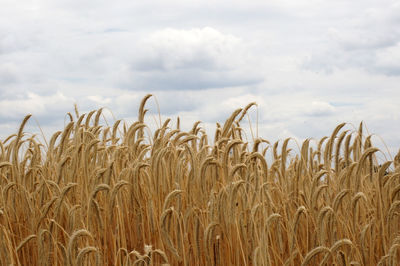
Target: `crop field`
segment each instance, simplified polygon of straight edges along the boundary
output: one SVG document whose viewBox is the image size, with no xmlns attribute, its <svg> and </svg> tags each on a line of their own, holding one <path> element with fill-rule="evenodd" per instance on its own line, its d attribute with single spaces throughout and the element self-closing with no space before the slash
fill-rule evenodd
<svg viewBox="0 0 400 266">
<path fill-rule="evenodd" d="M 151 95 L 147 95 L 141 102 L 137 121 L 129 125 L 119 120 L 109 127 L 101 123 L 102 109 L 85 114 L 68 114 L 69 121 L 63 130 L 55 132 L 47 143 L 23 130 L 30 117 L 26 116 L 17 132 L 0 142 L 0 265 L 265 265 L 399 265 L 400 257 L 400 152 L 391 160 L 382 159 L 382 152 L 373 146 L 370 136 L 364 134 L 362 123 L 358 130 L 347 130 L 344 122 L 333 129 L 327 129 L 328 136 L 319 140 L 307 139 L 296 149 L 289 148 L 292 138 L 273 143 L 261 138 L 254 139 L 250 144 L 243 136 L 241 124 L 252 104 L 236 111 L 209 136 L 196 122 L 188 132 L 180 130 L 179 121 L 174 127 L 169 119 L 149 137 L 144 120 L 146 112 L 145 105 Z"/>
</svg>

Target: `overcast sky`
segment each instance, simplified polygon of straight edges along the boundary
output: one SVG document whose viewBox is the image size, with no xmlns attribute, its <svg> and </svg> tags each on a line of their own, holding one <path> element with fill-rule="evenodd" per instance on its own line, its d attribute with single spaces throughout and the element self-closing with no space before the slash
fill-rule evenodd
<svg viewBox="0 0 400 266">
<path fill-rule="evenodd" d="M 384 0 L 324 1 L 320 0 L 206 1 L 182 1 L 28 0 L 0 0 L 0 139 L 16 132 L 19 124 L 27 113 L 32 113 L 47 135 L 64 127 L 66 112 L 72 112 L 76 102 L 82 113 L 102 107 L 108 107 L 118 119 L 135 120 L 140 100 L 146 93 L 156 95 L 163 117 L 180 118 L 187 127 L 200 119 L 206 128 L 214 129 L 215 122 L 224 122 L 232 111 L 253 101 L 258 103 L 259 135 L 273 141 L 287 137 L 302 138 L 328 136 L 337 124 L 345 122 L 357 125 L 364 120 L 370 132 L 382 137 L 393 153 L 400 148 L 400 6 L 398 1 Z M 29 124 L 31 132 L 40 132 L 33 119 Z M 155 102 L 152 98 L 148 105 L 153 113 L 157 113 Z M 258 111 L 253 109 L 249 112 L 254 123 Z M 380 139 L 376 137 L 374 142 L 379 145 Z"/>
</svg>

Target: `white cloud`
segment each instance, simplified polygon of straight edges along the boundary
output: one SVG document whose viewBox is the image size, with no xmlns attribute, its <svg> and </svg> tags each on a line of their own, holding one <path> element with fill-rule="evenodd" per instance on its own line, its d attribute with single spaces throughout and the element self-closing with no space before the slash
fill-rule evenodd
<svg viewBox="0 0 400 266">
<path fill-rule="evenodd" d="M 224 34 L 210 27 L 185 30 L 168 28 L 163 30 L 157 31 L 145 38 L 136 46 L 137 48 L 132 56 L 130 67 L 127 71 L 124 87 L 137 89 L 168 90 L 191 90 L 211 88 L 220 88 L 255 84 L 261 82 L 263 78 L 251 65 L 253 58 L 240 38 L 230 34 Z"/>
<path fill-rule="evenodd" d="M 376 55 L 376 64 L 375 68 L 388 75 L 400 75 L 400 41 L 399 39 L 399 43 L 393 46 L 378 51 Z"/>
<path fill-rule="evenodd" d="M 32 114 L 36 116 L 53 116 L 62 112 L 66 112 L 73 107 L 74 100 L 63 95 L 60 91 L 55 94 L 47 96 L 41 96 L 34 93 L 28 92 L 27 94 L 14 99 L 4 99 L 0 100 L 0 110 L 4 110 L 0 116 L 0 120 L 15 119 L 19 119 L 24 116 L 28 114 Z"/>
<path fill-rule="evenodd" d="M 143 71 L 152 71 L 156 70 L 169 71 L 179 69 L 195 69 L 208 71 L 223 70 L 230 70 L 238 66 L 238 59 L 244 52 L 240 46 L 241 39 L 229 34 L 224 34 L 210 27 L 187 30 L 167 29 L 156 32 L 143 41 L 142 46 L 142 52 L 131 66 L 136 70 Z"/>
<path fill-rule="evenodd" d="M 8 84 L 17 82 L 18 80 L 16 73 L 17 72 L 16 67 L 14 64 L 10 63 L 2 63 L 4 64 L 0 64 L 0 84 Z"/>
<path fill-rule="evenodd" d="M 308 107 L 306 113 L 307 115 L 316 116 L 324 116 L 333 114 L 335 110 L 335 107 L 330 104 L 330 103 L 322 101 L 313 101 Z"/>
<path fill-rule="evenodd" d="M 366 8 L 362 8 L 350 18 L 346 18 L 334 26 L 328 28 L 324 38 L 325 45 L 317 47 L 305 60 L 303 66 L 314 71 L 323 71 L 330 73 L 348 68 L 356 68 L 361 69 L 370 73 L 389 75 L 400 75 L 400 70 L 399 65 L 395 62 L 398 55 L 398 47 L 400 43 L 400 5 L 391 1 L 387 3 L 377 6 L 372 5 Z"/>
<path fill-rule="evenodd" d="M 87 97 L 90 101 L 91 101 L 95 103 L 96 103 L 96 105 L 104 106 L 110 103 L 112 99 L 103 97 L 100 95 L 92 95 Z"/>
</svg>

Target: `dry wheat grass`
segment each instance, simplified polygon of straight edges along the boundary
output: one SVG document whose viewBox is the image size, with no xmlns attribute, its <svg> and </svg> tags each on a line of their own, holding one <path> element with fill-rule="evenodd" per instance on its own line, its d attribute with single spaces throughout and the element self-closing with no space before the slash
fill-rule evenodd
<svg viewBox="0 0 400 266">
<path fill-rule="evenodd" d="M 344 129 L 345 123 L 338 125 L 330 136 L 314 142 L 309 138 L 302 143 L 298 153 L 288 148 L 291 139 L 271 144 L 266 139 L 256 138 L 251 148 L 244 138 L 240 122 L 254 103 L 235 111 L 222 126 L 218 123 L 212 144 L 208 143 L 209 137 L 197 121 L 189 132 L 181 131 L 178 119 L 176 128 L 171 128 L 169 119 L 151 136 L 145 136 L 145 103 L 152 95 L 147 95 L 141 103 L 137 122 L 129 126 L 118 119 L 113 126 L 104 126 L 100 123 L 102 109 L 81 115 L 75 108 L 75 116 L 68 112 L 69 122 L 64 129 L 53 134 L 48 144 L 42 145 L 35 136 L 29 137 L 23 130 L 30 117 L 25 117 L 17 133 L 0 142 L 0 265 L 226 265 L 398 265 L 400 242 L 400 153 L 392 161 L 377 162 L 376 155 L 379 150 L 372 145 L 370 136 L 364 136 L 362 123 L 356 133 Z M 274 159 L 268 164 L 265 156 L 270 156 Z"/>
</svg>

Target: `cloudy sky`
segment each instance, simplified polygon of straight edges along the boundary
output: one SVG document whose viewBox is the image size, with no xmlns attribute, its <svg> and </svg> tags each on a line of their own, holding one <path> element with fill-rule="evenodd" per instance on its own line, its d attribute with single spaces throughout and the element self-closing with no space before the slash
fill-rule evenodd
<svg viewBox="0 0 400 266">
<path fill-rule="evenodd" d="M 254 124 L 258 116 L 258 134 L 272 141 L 288 137 L 300 138 L 328 136 L 338 123 L 349 122 L 348 130 L 364 120 L 370 133 L 380 136 L 373 138 L 378 146 L 382 137 L 393 153 L 400 147 L 400 6 L 397 0 L 338 0 L 334 1 L 312 0 L 193 1 L 69 0 L 0 0 L 0 139 L 17 131 L 18 125 L 27 113 L 32 113 L 47 135 L 64 127 L 67 112 L 72 112 L 75 102 L 83 113 L 100 107 L 108 107 L 116 117 L 131 121 L 135 119 L 140 100 L 147 93 L 155 94 L 163 117 L 179 118 L 188 127 L 199 119 L 205 128 L 214 129 L 215 121 L 224 122 L 232 111 L 253 101 L 258 102 L 258 109 L 250 110 L 250 117 Z M 148 103 L 152 113 L 157 113 L 156 100 L 152 99 Z M 28 126 L 32 132 L 40 132 L 36 123 L 33 119 Z M 149 123 L 155 120 L 149 115 Z"/>
</svg>

